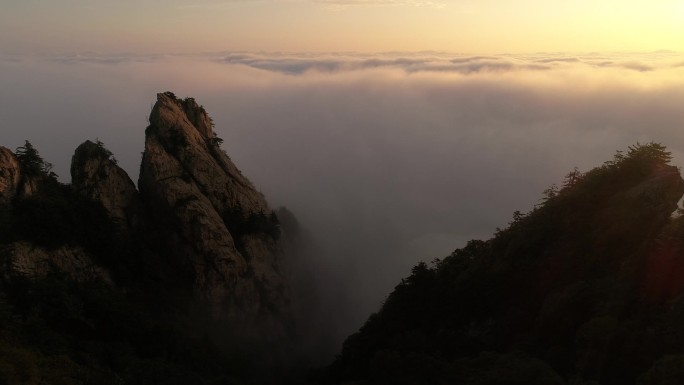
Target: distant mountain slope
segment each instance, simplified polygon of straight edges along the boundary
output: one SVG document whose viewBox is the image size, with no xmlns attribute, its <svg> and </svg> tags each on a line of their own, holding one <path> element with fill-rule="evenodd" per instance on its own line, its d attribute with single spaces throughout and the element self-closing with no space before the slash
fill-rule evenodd
<svg viewBox="0 0 684 385">
<path fill-rule="evenodd" d="M 684 384 L 684 261 L 684 218 L 672 216 L 684 191 L 684 183 L 676 167 L 669 165 L 670 155 L 659 143 L 635 146 L 588 173 L 570 172 L 562 188 L 548 188 L 542 202 L 528 214 L 515 213 L 510 225 L 485 242 L 474 240 L 431 266 L 421 262 L 393 291 L 377 314 L 372 315 L 361 329 L 346 340 L 341 354 L 328 370 L 328 382 L 383 384 Z"/>
</svg>

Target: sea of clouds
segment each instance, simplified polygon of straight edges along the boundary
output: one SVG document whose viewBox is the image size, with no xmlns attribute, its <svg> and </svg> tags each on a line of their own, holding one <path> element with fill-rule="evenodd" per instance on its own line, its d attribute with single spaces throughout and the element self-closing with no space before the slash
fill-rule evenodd
<svg viewBox="0 0 684 385">
<path fill-rule="evenodd" d="M 614 152 L 637 142 L 661 141 L 673 152 L 675 164 L 684 164 L 684 54 L 663 51 L 648 53 L 547 53 L 474 56 L 436 52 L 398 53 L 267 53 L 229 52 L 201 54 L 107 55 L 92 53 L 36 56 L 0 55 L 0 145 L 13 149 L 29 139 L 54 166 L 62 181 L 69 182 L 69 158 L 78 144 L 87 139 L 101 139 L 135 181 L 137 177 L 148 114 L 158 92 L 169 90 L 182 97 L 191 96 L 206 107 L 230 157 L 275 206 L 284 205 L 293 211 L 311 235 L 319 252 L 311 263 L 328 315 L 335 320 L 331 335 L 338 340 L 358 327 L 416 262 L 445 256 L 471 238 L 488 238 L 497 227 L 505 227 L 515 210 L 528 211 L 538 203 L 544 189 L 560 180 L 576 166 L 585 171 L 611 158 Z"/>
</svg>

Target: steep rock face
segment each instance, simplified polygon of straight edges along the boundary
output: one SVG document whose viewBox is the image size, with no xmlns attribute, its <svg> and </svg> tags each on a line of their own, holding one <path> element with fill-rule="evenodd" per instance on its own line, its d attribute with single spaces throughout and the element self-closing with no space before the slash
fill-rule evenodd
<svg viewBox="0 0 684 385">
<path fill-rule="evenodd" d="M 140 204 L 138 194 L 135 185 L 126 172 L 118 166 L 111 156 L 110 152 L 103 147 L 101 143 L 86 141 L 77 148 L 72 158 L 71 170 L 72 188 L 79 193 L 93 200 L 101 202 L 111 217 L 119 223 L 129 227 L 134 227 L 139 220 Z"/>
<path fill-rule="evenodd" d="M 0 205 L 9 203 L 14 196 L 26 197 L 30 196 L 37 192 L 41 183 L 46 177 L 45 175 L 27 175 L 21 172 L 21 167 L 15 154 L 10 150 L 4 147 L 0 146 Z"/>
<path fill-rule="evenodd" d="M 191 178 L 218 211 L 223 211 L 241 207 L 245 214 L 270 211 L 264 198 L 241 173 L 226 154 L 220 150 L 217 140 L 211 127 L 212 123 L 205 110 L 192 99 L 178 100 L 171 93 L 158 94 L 158 100 L 150 114 L 150 127 L 146 135 L 146 152 L 151 141 L 160 144 L 168 154 L 176 159 L 184 177 Z M 142 172 L 146 171 L 146 159 L 143 159 Z M 141 175 L 141 182 L 146 182 L 145 175 Z"/>
<path fill-rule="evenodd" d="M 15 195 L 18 189 L 20 181 L 20 165 L 13 152 L 5 147 L 0 147 L 0 206 L 9 203 Z"/>
<path fill-rule="evenodd" d="M 192 99 L 179 100 L 171 93 L 160 94 L 150 116 L 150 125 L 146 131 L 146 140 L 139 182 L 140 193 L 166 243 L 165 252 L 173 264 L 186 271 L 196 296 L 209 302 L 216 318 L 234 321 L 239 325 L 264 324 L 277 329 L 286 315 L 289 300 L 284 279 L 279 270 L 280 247 L 278 241 L 277 224 L 265 199 L 240 172 L 218 145 L 220 141 L 213 132 L 211 120 L 203 109 Z"/>
</svg>

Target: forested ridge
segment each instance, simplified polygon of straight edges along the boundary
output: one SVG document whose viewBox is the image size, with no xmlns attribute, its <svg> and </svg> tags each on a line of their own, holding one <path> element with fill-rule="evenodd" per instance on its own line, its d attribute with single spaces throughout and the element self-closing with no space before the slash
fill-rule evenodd
<svg viewBox="0 0 684 385">
<path fill-rule="evenodd" d="M 684 243 L 684 219 L 676 208 L 684 187 L 678 169 L 670 164 L 671 154 L 659 143 L 631 146 L 602 165 L 587 172 L 571 171 L 560 187 L 550 186 L 536 207 L 528 213 L 515 212 L 509 225 L 487 240 L 474 240 L 441 260 L 416 265 L 387 298 L 381 309 L 370 317 L 360 330 L 347 339 L 341 353 L 323 376 L 328 383 L 403 384 L 650 384 L 684 384 Z"/>
</svg>

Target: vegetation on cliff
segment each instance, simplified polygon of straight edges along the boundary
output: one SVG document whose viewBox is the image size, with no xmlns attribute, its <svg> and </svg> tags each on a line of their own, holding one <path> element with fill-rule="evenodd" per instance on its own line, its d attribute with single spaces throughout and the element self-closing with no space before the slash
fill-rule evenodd
<svg viewBox="0 0 684 385">
<path fill-rule="evenodd" d="M 62 184 L 35 147 L 28 141 L 14 152 L 0 146 L 0 384 L 226 384 L 287 382 L 290 363 L 298 358 L 291 354 L 293 325 L 286 273 L 279 268 L 283 258 L 278 219 L 261 194 L 222 151 L 210 117 L 193 99 L 178 99 L 171 93 L 160 94 L 151 114 L 141 172 L 140 191 L 100 140 L 83 142 L 75 151 L 71 166 L 72 184 Z"/>
<path fill-rule="evenodd" d="M 172 269 L 150 251 L 143 238 L 121 232 L 101 203 L 79 194 L 68 185 L 59 183 L 46 167 L 42 167 L 38 151 L 27 143 L 31 156 L 20 160 L 23 170 L 27 162 L 33 172 L 25 175 L 41 179 L 31 195 L 16 195 L 9 206 L 2 208 L 0 233 L 0 384 L 163 384 L 244 383 L 237 379 L 253 377 L 242 353 L 219 345 L 210 328 L 208 311 L 194 305 L 189 294 L 173 288 L 174 275 Z M 81 248 L 112 276 L 113 281 L 103 281 L 95 276 L 83 279 L 71 271 L 61 271 L 45 265 L 45 274 L 37 277 L 23 275 L 16 271 L 13 248 L 18 243 L 25 243 L 50 255 L 52 250 Z M 60 264 L 59 255 L 53 254 L 51 263 Z"/>
<path fill-rule="evenodd" d="M 684 190 L 684 184 L 676 167 L 669 166 L 670 154 L 660 143 L 631 146 L 626 153 L 618 152 L 612 160 L 584 174 L 575 170 L 566 177 L 562 188 L 548 189 L 539 205 L 526 215 L 516 211 L 512 222 L 487 241 L 474 240 L 442 260 L 418 264 L 386 300 L 379 312 L 371 316 L 362 328 L 346 340 L 342 353 L 328 370 L 328 382 L 355 381 L 371 384 L 673 384 L 684 382 L 684 328 L 681 322 L 684 316 L 684 218 L 672 215 Z"/>
</svg>

